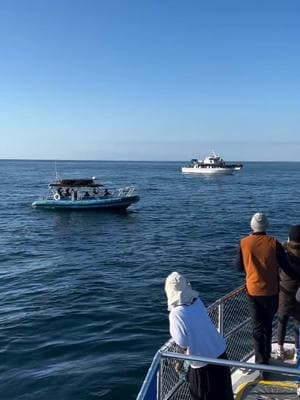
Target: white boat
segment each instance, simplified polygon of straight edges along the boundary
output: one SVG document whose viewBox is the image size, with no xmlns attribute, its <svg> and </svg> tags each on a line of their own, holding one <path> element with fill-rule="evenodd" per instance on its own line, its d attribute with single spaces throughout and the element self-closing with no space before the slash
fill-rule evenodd
<svg viewBox="0 0 300 400">
<path fill-rule="evenodd" d="M 246 291 L 245 287 L 241 287 L 219 299 L 207 309 L 210 317 L 220 332 L 226 339 L 228 360 L 224 360 L 183 354 L 178 352 L 178 347 L 171 339 L 157 351 L 136 400 L 191 400 L 189 386 L 186 379 L 189 361 L 198 361 L 210 364 L 230 366 L 232 383 L 235 400 L 294 400 L 299 399 L 296 394 L 297 385 L 296 381 L 300 376 L 300 370 L 296 366 L 293 356 L 292 331 L 288 332 L 285 345 L 286 355 L 286 360 L 277 360 L 275 355 L 277 346 L 275 336 L 273 336 L 272 357 L 268 365 L 254 363 L 254 354 L 251 319 L 248 308 Z M 184 361 L 182 371 L 178 374 L 175 370 L 175 362 L 179 360 Z M 263 372 L 265 378 L 261 378 Z"/>
<path fill-rule="evenodd" d="M 139 201 L 139 197 L 135 192 L 135 188 L 132 186 L 115 189 L 111 189 L 105 188 L 103 184 L 97 181 L 95 177 L 91 178 L 77 179 L 59 179 L 57 178 L 55 182 L 49 184 L 49 188 L 52 195 L 40 198 L 32 203 L 32 207 L 42 209 L 52 209 L 56 210 L 67 209 L 71 210 L 102 209 L 108 210 L 113 209 L 125 209 L 130 206 L 130 205 Z"/>
<path fill-rule="evenodd" d="M 198 159 L 192 159 L 190 164 L 182 167 L 182 173 L 191 174 L 231 174 L 235 171 L 239 170 L 244 166 L 241 164 L 226 164 L 224 160 L 218 155 L 212 151 L 209 155 L 202 160 Z"/>
</svg>

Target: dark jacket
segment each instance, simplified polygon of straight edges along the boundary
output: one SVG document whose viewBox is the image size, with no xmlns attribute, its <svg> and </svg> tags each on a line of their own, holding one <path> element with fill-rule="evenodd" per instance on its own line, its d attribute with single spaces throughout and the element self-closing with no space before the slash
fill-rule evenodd
<svg viewBox="0 0 300 400">
<path fill-rule="evenodd" d="M 286 272 L 282 271 L 280 273 L 280 284 L 279 303 L 278 314 L 282 316 L 286 315 L 294 317 L 298 321 L 300 321 L 300 305 L 296 299 L 296 295 L 297 291 L 300 286 L 300 278 L 295 279 L 290 277 Z M 300 274 L 300 245 L 294 245 L 288 241 L 284 246 L 289 263 L 291 268 L 296 274 Z"/>
</svg>

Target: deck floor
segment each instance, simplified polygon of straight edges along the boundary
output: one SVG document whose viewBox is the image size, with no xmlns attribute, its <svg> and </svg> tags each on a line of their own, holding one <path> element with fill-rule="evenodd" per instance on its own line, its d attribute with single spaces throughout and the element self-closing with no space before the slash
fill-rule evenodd
<svg viewBox="0 0 300 400">
<path fill-rule="evenodd" d="M 236 396 L 236 400 L 245 400 L 243 399 L 252 400 L 299 400 L 296 394 L 296 384 L 292 382 L 286 382 L 284 383 L 276 381 L 259 381 L 255 382 L 246 384 L 245 389 Z"/>
<path fill-rule="evenodd" d="M 235 400 L 300 400 L 296 393 L 296 378 L 290 375 L 286 376 L 278 373 L 268 373 L 266 378 L 262 379 L 259 371 L 250 372 L 237 370 L 232 376 L 235 395 L 236 395 Z M 273 357 L 271 360 L 270 364 L 275 366 L 290 367 L 295 366 L 295 362 L 293 359 L 292 355 L 284 360 L 279 360 L 275 359 L 275 347 L 274 349 Z M 287 345 L 286 348 L 291 350 L 292 345 Z M 254 359 L 250 359 L 249 362 L 254 362 Z"/>
</svg>

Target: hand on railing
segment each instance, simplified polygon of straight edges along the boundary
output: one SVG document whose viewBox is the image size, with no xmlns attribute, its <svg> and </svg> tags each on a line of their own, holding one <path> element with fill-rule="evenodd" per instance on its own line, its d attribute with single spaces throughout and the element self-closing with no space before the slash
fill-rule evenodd
<svg viewBox="0 0 300 400">
<path fill-rule="evenodd" d="M 175 364 L 175 371 L 179 374 L 183 366 L 183 361 L 176 361 Z"/>
</svg>

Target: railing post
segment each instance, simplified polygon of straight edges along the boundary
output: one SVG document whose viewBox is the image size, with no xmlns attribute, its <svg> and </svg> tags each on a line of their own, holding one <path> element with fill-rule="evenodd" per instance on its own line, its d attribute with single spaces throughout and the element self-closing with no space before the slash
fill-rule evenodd
<svg viewBox="0 0 300 400">
<path fill-rule="evenodd" d="M 224 303 L 220 301 L 218 305 L 218 330 L 221 335 L 223 335 L 224 329 L 224 319 L 223 321 L 224 313 Z"/>
<path fill-rule="evenodd" d="M 145 378 L 139 393 L 138 394 L 136 400 L 145 400 L 160 399 L 160 395 L 158 391 L 161 390 L 160 386 L 161 372 L 160 374 L 161 362 L 161 351 L 159 350 L 155 355 L 153 359 L 150 367 Z"/>
<path fill-rule="evenodd" d="M 157 396 L 155 400 L 161 400 L 162 398 L 162 366 L 163 362 L 162 360 L 161 353 L 159 353 L 159 368 L 157 372 Z"/>
</svg>

